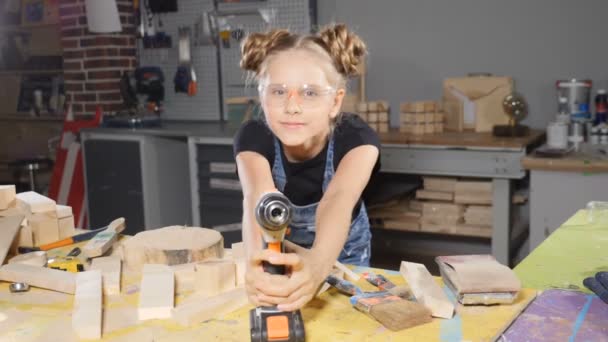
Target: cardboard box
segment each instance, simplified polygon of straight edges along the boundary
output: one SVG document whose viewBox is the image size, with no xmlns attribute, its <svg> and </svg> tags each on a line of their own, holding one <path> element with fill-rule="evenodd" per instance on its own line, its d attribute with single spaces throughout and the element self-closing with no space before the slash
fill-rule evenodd
<svg viewBox="0 0 608 342">
<path fill-rule="evenodd" d="M 443 97 L 445 116 L 445 129 L 455 131 L 462 131 L 466 129 L 473 130 L 477 132 L 491 132 L 494 125 L 505 125 L 509 123 L 509 118 L 504 111 L 502 105 L 503 99 L 513 91 L 513 80 L 509 77 L 485 76 L 471 76 L 473 77 L 450 78 L 444 80 L 443 87 Z"/>
</svg>

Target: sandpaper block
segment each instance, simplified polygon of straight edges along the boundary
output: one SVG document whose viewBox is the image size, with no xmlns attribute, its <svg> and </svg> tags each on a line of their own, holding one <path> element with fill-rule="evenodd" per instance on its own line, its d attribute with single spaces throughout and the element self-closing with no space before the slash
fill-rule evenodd
<svg viewBox="0 0 608 342">
<path fill-rule="evenodd" d="M 496 304 L 508 304 L 513 303 L 516 298 L 521 287 L 521 282 L 510 268 L 501 264 L 491 255 L 458 255 L 456 256 L 440 256 L 436 258 L 442 278 L 447 286 L 455 295 L 459 302 L 466 305 L 479 304 L 487 305 Z"/>
</svg>

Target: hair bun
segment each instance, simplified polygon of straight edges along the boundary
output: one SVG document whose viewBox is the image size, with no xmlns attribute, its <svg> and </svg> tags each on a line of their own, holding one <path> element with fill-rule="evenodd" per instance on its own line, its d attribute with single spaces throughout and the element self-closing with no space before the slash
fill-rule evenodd
<svg viewBox="0 0 608 342">
<path fill-rule="evenodd" d="M 241 50 L 242 56 L 240 62 L 240 67 L 245 70 L 251 71 L 257 74 L 260 70 L 260 66 L 268 54 L 277 47 L 286 43 L 290 40 L 294 38 L 294 35 L 287 30 L 283 29 L 277 29 L 264 33 L 251 33 L 246 37 L 241 46 Z"/>
<path fill-rule="evenodd" d="M 348 77 L 359 75 L 362 71 L 363 63 L 363 58 L 367 52 L 366 44 L 354 33 L 349 31 L 345 24 L 336 24 L 325 27 L 321 30 L 318 35 L 320 39 L 326 46 L 327 51 L 334 61 L 339 72 Z"/>
</svg>

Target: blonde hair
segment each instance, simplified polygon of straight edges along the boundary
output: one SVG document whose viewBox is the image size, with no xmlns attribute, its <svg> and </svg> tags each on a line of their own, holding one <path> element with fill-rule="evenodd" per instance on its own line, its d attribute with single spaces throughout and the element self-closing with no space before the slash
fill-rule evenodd
<svg viewBox="0 0 608 342">
<path fill-rule="evenodd" d="M 335 24 L 324 27 L 317 34 L 299 35 L 284 29 L 276 29 L 263 33 L 253 33 L 247 36 L 241 46 L 242 57 L 240 63 L 241 68 L 251 72 L 254 78 L 259 81 L 266 73 L 268 63 L 273 56 L 281 52 L 293 49 L 304 49 L 315 53 L 320 57 L 326 60 L 334 68 L 326 68 L 328 79 L 338 87 L 345 88 L 348 77 L 358 76 L 362 72 L 363 64 L 363 59 L 367 52 L 366 44 L 343 24 Z"/>
</svg>

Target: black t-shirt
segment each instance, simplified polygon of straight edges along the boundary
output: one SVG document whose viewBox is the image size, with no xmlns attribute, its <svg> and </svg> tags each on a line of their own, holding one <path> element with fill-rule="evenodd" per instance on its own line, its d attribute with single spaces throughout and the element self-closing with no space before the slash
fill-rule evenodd
<svg viewBox="0 0 608 342">
<path fill-rule="evenodd" d="M 313 158 L 302 162 L 288 162 L 281 145 L 281 155 L 286 176 L 286 184 L 283 193 L 296 205 L 301 206 L 319 202 L 323 196 L 322 186 L 328 145 L 327 143 L 323 150 Z M 380 149 L 380 141 L 378 135 L 360 118 L 354 114 L 344 113 L 334 129 L 334 155 L 333 162 L 335 171 L 345 154 L 354 148 L 363 145 L 372 145 Z M 234 138 L 234 156 L 243 151 L 254 151 L 266 157 L 272 169 L 275 158 L 274 135 L 262 120 L 250 120 L 242 125 Z M 378 172 L 380 165 L 380 157 L 378 159 L 372 173 Z M 354 213 L 358 212 L 359 205 L 356 205 Z"/>
</svg>

